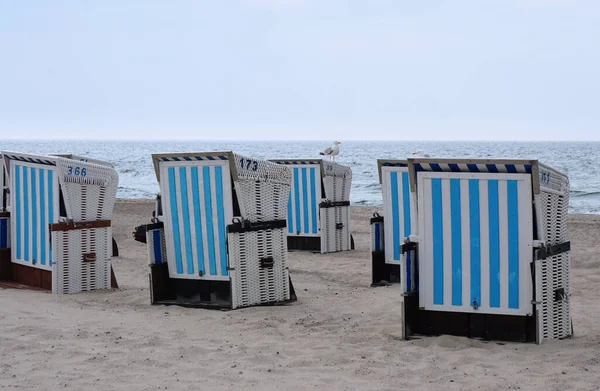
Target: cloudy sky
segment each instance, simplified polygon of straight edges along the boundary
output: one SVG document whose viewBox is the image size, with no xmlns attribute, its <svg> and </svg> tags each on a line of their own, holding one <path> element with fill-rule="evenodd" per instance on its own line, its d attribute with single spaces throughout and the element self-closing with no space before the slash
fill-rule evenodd
<svg viewBox="0 0 600 391">
<path fill-rule="evenodd" d="M 269 0 L 0 0 L 0 138 L 254 139 L 507 140 L 600 140 L 600 0 Z"/>
</svg>

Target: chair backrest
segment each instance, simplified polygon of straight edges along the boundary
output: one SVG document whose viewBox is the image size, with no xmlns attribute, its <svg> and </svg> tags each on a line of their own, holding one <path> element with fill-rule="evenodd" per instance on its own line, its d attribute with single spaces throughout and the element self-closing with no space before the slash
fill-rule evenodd
<svg viewBox="0 0 600 391">
<path fill-rule="evenodd" d="M 324 198 L 323 191 L 322 177 L 323 169 L 321 159 L 294 160 L 283 159 L 272 161 L 276 163 L 284 165 L 290 169 L 292 174 L 291 188 L 288 200 L 288 208 L 286 217 L 288 233 L 306 236 L 321 236 L 320 230 L 319 205 Z"/>
<path fill-rule="evenodd" d="M 535 187 L 539 187 L 539 199 L 537 204 L 541 206 L 538 211 L 538 219 L 541 223 L 538 228 L 539 232 L 539 238 L 547 244 L 552 245 L 564 242 L 568 240 L 567 233 L 568 207 L 569 201 L 570 185 L 568 177 L 563 173 L 544 164 L 538 163 L 538 177 L 537 184 L 533 183 Z"/>
<path fill-rule="evenodd" d="M 58 176 L 68 218 L 75 221 L 110 220 L 113 212 L 118 184 L 118 173 L 108 164 L 99 164 L 78 160 L 56 157 L 56 164 Z"/>
<path fill-rule="evenodd" d="M 321 236 L 321 221 L 319 217 L 319 204 L 324 201 L 338 202 L 349 201 L 351 186 L 352 172 L 350 168 L 333 162 L 328 162 L 321 159 L 273 159 L 272 162 L 289 167 L 292 173 L 291 189 L 288 201 L 287 219 L 288 233 L 303 236 Z"/>
<path fill-rule="evenodd" d="M 239 205 L 242 218 L 251 222 L 281 220 L 286 220 L 291 179 L 291 173 L 288 168 L 262 159 L 253 158 L 231 153 L 234 163 L 232 171 L 236 197 Z"/>
<path fill-rule="evenodd" d="M 337 202 L 350 201 L 350 196 L 352 176 L 352 172 L 350 167 L 345 166 L 332 162 L 322 161 L 323 169 L 323 182 L 325 193 L 325 197 L 328 201 Z"/>
</svg>

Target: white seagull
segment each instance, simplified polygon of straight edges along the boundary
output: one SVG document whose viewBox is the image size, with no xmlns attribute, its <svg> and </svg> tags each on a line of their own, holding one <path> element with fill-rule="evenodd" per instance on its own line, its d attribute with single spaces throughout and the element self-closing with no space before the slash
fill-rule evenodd
<svg viewBox="0 0 600 391">
<path fill-rule="evenodd" d="M 331 160 L 335 161 L 335 156 L 339 155 L 339 151 L 341 142 L 337 141 L 335 141 L 332 146 L 325 149 L 324 151 L 320 152 L 320 156 L 321 155 L 329 156 Z"/>
<path fill-rule="evenodd" d="M 426 154 L 422 151 L 415 151 L 417 152 L 412 152 L 412 156 L 413 155 L 416 157 L 429 157 L 431 156 Z"/>
</svg>

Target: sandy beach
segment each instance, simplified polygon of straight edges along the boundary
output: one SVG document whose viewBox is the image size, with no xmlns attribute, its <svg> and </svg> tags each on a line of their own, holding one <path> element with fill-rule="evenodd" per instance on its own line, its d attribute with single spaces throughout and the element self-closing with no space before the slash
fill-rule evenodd
<svg viewBox="0 0 600 391">
<path fill-rule="evenodd" d="M 356 251 L 324 255 L 295 252 L 289 253 L 290 272 L 298 297 L 298 302 L 286 306 L 250 308 L 232 311 L 221 311 L 150 305 L 146 246 L 133 240 L 131 233 L 136 225 L 149 222 L 153 201 L 119 200 L 113 220 L 114 235 L 119 244 L 121 255 L 112 261 L 120 289 L 61 296 L 44 292 L 0 289 L 0 387 L 7 389 L 100 389 L 104 390 L 161 389 L 248 389 L 275 390 L 328 389 L 410 390 L 463 389 L 502 390 L 509 389 L 596 390 L 600 385 L 600 215 L 571 215 L 569 228 L 572 245 L 572 296 L 575 337 L 568 340 L 546 342 L 542 345 L 488 342 L 448 336 L 430 337 L 408 341 L 401 341 L 400 286 L 370 288 L 369 216 L 380 208 L 355 206 L 352 210 L 352 229 L 356 244 Z"/>
</svg>

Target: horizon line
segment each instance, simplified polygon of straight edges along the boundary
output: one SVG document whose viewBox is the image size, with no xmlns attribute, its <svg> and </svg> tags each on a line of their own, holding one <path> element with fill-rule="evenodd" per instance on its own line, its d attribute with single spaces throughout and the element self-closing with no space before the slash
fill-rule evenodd
<svg viewBox="0 0 600 391">
<path fill-rule="evenodd" d="M 107 138 L 103 139 L 97 138 L 10 138 L 0 138 L 0 142 L 15 141 L 51 141 L 97 141 L 108 142 L 112 141 L 127 142 L 184 142 L 188 141 L 213 142 L 332 142 L 328 139 L 266 139 L 221 139 L 177 138 L 173 139 L 163 138 L 152 138 L 148 139 L 136 138 Z M 495 139 L 497 140 L 482 139 L 410 139 L 349 139 L 344 142 L 452 142 L 529 142 L 545 143 L 564 142 L 600 142 L 600 139 L 573 139 L 569 140 L 563 139 L 555 139 L 537 140 L 531 139 L 517 140 Z M 340 138 L 338 140 L 345 140 Z"/>
</svg>

